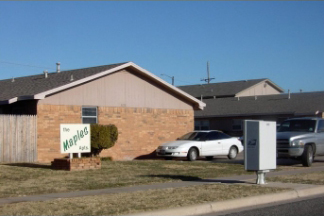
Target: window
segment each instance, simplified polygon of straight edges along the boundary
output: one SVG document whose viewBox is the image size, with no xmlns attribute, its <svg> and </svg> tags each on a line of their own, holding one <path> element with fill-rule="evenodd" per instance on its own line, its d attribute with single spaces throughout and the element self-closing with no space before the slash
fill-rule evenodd
<svg viewBox="0 0 324 216">
<path fill-rule="evenodd" d="M 97 107 L 82 107 L 82 123 L 87 124 L 94 124 L 98 122 L 97 119 Z"/>
<path fill-rule="evenodd" d="M 314 120 L 288 120 L 284 122 L 283 122 L 280 127 L 279 126 L 278 132 L 314 132 L 315 128 L 316 121 Z"/>
<path fill-rule="evenodd" d="M 240 119 L 233 119 L 232 124 L 232 129 L 235 131 L 241 131 L 242 129 L 242 120 Z"/>
<path fill-rule="evenodd" d="M 209 121 L 207 120 L 196 120 L 195 123 L 195 130 L 209 130 L 210 126 L 209 128 Z"/>
<path fill-rule="evenodd" d="M 219 132 L 210 132 L 207 136 L 207 140 L 216 140 L 227 139 L 231 137 L 226 134 Z"/>
<path fill-rule="evenodd" d="M 207 134 L 206 132 L 192 132 L 188 133 L 177 139 L 180 140 L 193 140 L 200 141 L 205 140 L 205 138 Z"/>
<path fill-rule="evenodd" d="M 318 132 L 320 133 L 324 132 L 324 120 L 320 120 L 318 124 Z"/>
<path fill-rule="evenodd" d="M 207 136 L 206 140 L 218 140 L 219 138 L 219 133 L 217 132 L 210 132 Z"/>
</svg>

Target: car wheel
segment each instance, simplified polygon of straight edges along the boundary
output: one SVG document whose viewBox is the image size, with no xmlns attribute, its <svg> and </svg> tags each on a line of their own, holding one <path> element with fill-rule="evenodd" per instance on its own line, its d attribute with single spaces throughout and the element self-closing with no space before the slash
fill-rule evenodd
<svg viewBox="0 0 324 216">
<path fill-rule="evenodd" d="M 313 153 L 313 149 L 311 145 L 306 145 L 302 156 L 302 162 L 303 166 L 308 167 L 310 167 L 311 166 L 314 159 Z"/>
<path fill-rule="evenodd" d="M 214 157 L 212 156 L 208 156 L 207 155 L 206 160 L 210 161 L 213 160 Z"/>
<path fill-rule="evenodd" d="M 188 153 L 187 158 L 189 161 L 195 161 L 198 157 L 198 152 L 195 148 L 191 148 Z"/>
<path fill-rule="evenodd" d="M 231 159 L 235 159 L 237 156 L 238 152 L 236 147 L 232 146 L 229 151 L 228 158 Z"/>
</svg>

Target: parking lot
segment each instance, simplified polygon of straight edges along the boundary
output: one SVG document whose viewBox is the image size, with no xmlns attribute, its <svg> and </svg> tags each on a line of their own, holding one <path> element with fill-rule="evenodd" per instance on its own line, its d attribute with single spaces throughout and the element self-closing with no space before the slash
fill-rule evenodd
<svg viewBox="0 0 324 216">
<path fill-rule="evenodd" d="M 239 154 L 238 155 L 236 159 L 230 160 L 226 157 L 228 156 L 219 156 L 215 157 L 212 161 L 214 163 L 223 163 L 242 164 L 243 166 L 244 162 L 244 151 Z M 295 159 L 283 158 L 277 158 L 277 165 L 285 166 L 298 167 L 302 167 L 302 165 L 300 161 Z M 312 165 L 312 167 L 321 166 L 323 166 L 324 164 L 324 156 L 316 156 Z"/>
</svg>

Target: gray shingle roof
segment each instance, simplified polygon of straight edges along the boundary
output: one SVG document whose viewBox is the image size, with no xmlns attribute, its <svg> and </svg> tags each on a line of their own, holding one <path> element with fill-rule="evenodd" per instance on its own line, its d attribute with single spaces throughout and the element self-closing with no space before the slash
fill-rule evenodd
<svg viewBox="0 0 324 216">
<path fill-rule="evenodd" d="M 61 71 L 60 73 L 52 72 L 54 73 L 48 73 L 48 78 L 45 78 L 44 74 L 15 78 L 13 83 L 12 79 L 0 80 L 0 101 L 8 100 L 15 97 L 28 96 L 34 95 L 52 89 L 71 83 L 71 75 L 73 75 L 73 81 L 76 81 L 98 73 L 117 67 L 126 63 L 117 63 L 119 64 L 114 64 L 94 67 L 78 69 L 65 71 Z"/>
<path fill-rule="evenodd" d="M 42 74 L 31 76 L 15 78 L 14 81 L 12 79 L 0 80 L 0 105 L 14 103 L 19 100 L 42 99 L 50 95 L 91 81 L 121 70 L 128 68 L 141 75 L 149 79 L 157 84 L 167 88 L 169 92 L 173 92 L 176 96 L 184 99 L 192 105 L 194 109 L 203 109 L 206 105 L 204 103 L 174 86 L 168 83 L 146 70 L 131 62 L 122 63 L 107 65 L 71 70 L 63 71 L 59 73 L 55 72 L 49 73 L 47 78 Z M 73 80 L 70 79 L 73 74 Z"/>
<path fill-rule="evenodd" d="M 202 111 L 195 111 L 195 117 L 216 117 L 237 116 L 260 115 L 283 114 L 306 115 L 315 114 L 316 111 L 324 112 L 324 91 L 319 92 L 290 93 L 290 99 L 288 99 L 288 94 L 269 95 L 261 96 L 257 96 L 256 101 L 254 96 L 235 98 L 230 98 L 208 99 L 202 101 L 206 103 L 206 108 Z"/>
<path fill-rule="evenodd" d="M 245 80 L 237 81 L 219 83 L 215 83 L 205 84 L 196 85 L 178 86 L 180 89 L 197 98 L 200 98 L 202 94 L 203 96 L 204 97 L 210 97 L 214 96 L 219 97 L 232 97 L 236 95 L 238 93 L 259 83 L 268 79 L 264 78 L 262 79 Z"/>
</svg>

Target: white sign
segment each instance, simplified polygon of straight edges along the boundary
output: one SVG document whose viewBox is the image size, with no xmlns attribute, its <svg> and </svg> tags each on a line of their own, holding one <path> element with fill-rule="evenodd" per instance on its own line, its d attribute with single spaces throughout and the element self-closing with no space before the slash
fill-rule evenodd
<svg viewBox="0 0 324 216">
<path fill-rule="evenodd" d="M 61 124 L 60 127 L 60 137 L 61 145 L 60 143 L 61 149 L 61 153 L 82 153 L 89 152 L 91 151 L 90 142 L 90 124 Z"/>
</svg>

